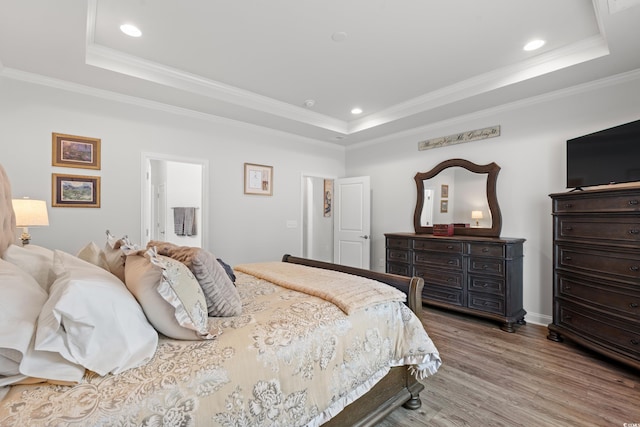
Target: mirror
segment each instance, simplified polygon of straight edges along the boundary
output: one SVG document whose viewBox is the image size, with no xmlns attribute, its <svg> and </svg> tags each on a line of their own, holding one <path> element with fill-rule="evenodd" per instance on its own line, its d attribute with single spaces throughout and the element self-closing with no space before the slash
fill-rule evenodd
<svg viewBox="0 0 640 427">
<path fill-rule="evenodd" d="M 433 224 L 456 224 L 454 234 L 461 235 L 499 237 L 501 229 L 501 215 L 497 199 L 496 190 L 497 177 L 500 167 L 495 163 L 484 165 L 479 165 L 463 159 L 450 159 L 439 164 L 430 171 L 416 174 L 415 179 L 417 190 L 417 201 L 414 216 L 414 229 L 417 234 L 428 234 L 433 233 Z"/>
</svg>

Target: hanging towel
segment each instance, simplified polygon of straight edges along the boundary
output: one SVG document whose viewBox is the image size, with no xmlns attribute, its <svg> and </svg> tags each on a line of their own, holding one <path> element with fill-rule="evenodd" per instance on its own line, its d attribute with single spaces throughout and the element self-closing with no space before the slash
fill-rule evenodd
<svg viewBox="0 0 640 427">
<path fill-rule="evenodd" d="M 173 207 L 174 215 L 174 230 L 176 235 L 181 236 L 193 236 L 197 234 L 196 217 L 196 207 Z"/>
</svg>

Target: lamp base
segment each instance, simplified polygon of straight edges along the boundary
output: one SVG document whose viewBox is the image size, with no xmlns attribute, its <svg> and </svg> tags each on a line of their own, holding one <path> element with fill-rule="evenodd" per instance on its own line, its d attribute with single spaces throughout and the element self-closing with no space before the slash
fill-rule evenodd
<svg viewBox="0 0 640 427">
<path fill-rule="evenodd" d="M 30 243 L 31 236 L 30 235 L 26 229 L 27 228 L 23 228 L 23 231 L 20 237 L 21 240 L 23 245 L 24 246 Z"/>
</svg>

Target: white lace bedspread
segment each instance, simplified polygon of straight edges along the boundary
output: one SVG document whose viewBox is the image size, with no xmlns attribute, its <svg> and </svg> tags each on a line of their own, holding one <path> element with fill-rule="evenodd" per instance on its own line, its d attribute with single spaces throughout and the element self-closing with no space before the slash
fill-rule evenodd
<svg viewBox="0 0 640 427">
<path fill-rule="evenodd" d="M 115 375 L 101 377 L 89 373 L 80 384 L 72 387 L 47 385 L 14 386 L 0 403 L 0 426 L 287 426 L 320 425 L 367 391 L 393 366 L 413 364 L 419 378 L 436 372 L 441 363 L 437 351 L 417 317 L 402 303 L 390 302 L 362 309 L 348 316 L 333 304 L 318 298 L 287 289 L 242 273 L 238 273 L 237 285 L 243 301 L 243 314 L 237 317 L 209 319 L 223 329 L 222 335 L 213 341 L 181 341 L 161 339 L 156 355 L 147 365 Z"/>
</svg>

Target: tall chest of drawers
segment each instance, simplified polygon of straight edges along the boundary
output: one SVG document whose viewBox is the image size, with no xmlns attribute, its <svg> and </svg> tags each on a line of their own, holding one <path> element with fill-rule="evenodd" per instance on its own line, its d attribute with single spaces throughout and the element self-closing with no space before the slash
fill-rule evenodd
<svg viewBox="0 0 640 427">
<path fill-rule="evenodd" d="M 549 326 L 549 339 L 557 341 L 567 338 L 626 364 L 640 368 L 640 188 L 619 188 L 603 190 L 593 190 L 556 194 L 552 194 L 554 271 L 553 276 L 553 322 Z"/>
<path fill-rule="evenodd" d="M 501 321 L 503 330 L 514 332 L 516 322 L 524 323 L 525 312 L 522 301 L 522 277 L 523 239 L 458 236 L 449 237 L 407 233 L 387 233 L 386 238 L 386 272 L 408 276 L 419 276 L 425 280 L 422 297 L 424 303 Z"/>
</svg>

